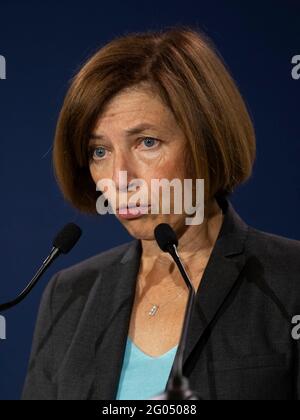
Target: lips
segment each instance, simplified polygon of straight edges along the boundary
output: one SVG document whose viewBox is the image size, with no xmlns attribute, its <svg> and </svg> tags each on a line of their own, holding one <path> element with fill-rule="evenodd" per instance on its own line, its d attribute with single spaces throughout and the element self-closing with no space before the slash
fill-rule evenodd
<svg viewBox="0 0 300 420">
<path fill-rule="evenodd" d="M 128 207 L 119 207 L 121 208 L 117 209 L 117 213 L 121 215 L 132 215 L 147 214 L 148 212 L 149 205 L 143 205 L 138 207 L 136 206 L 129 205 Z"/>
<path fill-rule="evenodd" d="M 144 205 L 146 206 L 131 206 L 121 207 L 118 209 L 117 210 L 118 213 L 123 214 L 130 213 L 128 214 L 133 214 L 144 213 L 148 210 L 149 206 L 147 205 L 148 206 Z"/>
</svg>

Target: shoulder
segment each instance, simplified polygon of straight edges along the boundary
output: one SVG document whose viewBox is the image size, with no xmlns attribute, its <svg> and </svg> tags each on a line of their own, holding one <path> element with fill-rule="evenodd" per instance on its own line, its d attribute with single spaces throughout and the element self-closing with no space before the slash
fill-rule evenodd
<svg viewBox="0 0 300 420">
<path fill-rule="evenodd" d="M 280 296 L 285 296 L 287 300 L 291 300 L 295 299 L 300 302 L 300 241 L 258 230 L 249 226 L 245 252 L 249 266 L 251 267 L 252 281 L 267 284 L 274 292 L 278 292 Z"/>
<path fill-rule="evenodd" d="M 133 240 L 124 244 L 115 247 L 98 254 L 80 262 L 68 268 L 64 269 L 61 273 L 65 276 L 73 276 L 79 274 L 85 273 L 89 271 L 104 269 L 120 261 L 130 247 L 134 245 L 136 241 Z"/>
<path fill-rule="evenodd" d="M 262 231 L 249 226 L 248 229 L 248 235 L 247 244 L 249 248 L 264 257 L 270 259 L 274 261 L 278 261 L 278 258 L 285 261 L 289 261 L 300 264 L 300 241 L 282 236 Z"/>
<path fill-rule="evenodd" d="M 79 293 L 84 294 L 88 294 L 101 272 L 121 261 L 121 260 L 128 250 L 137 242 L 133 240 L 100 253 L 56 273 L 51 280 L 47 288 L 47 295 L 53 294 L 58 295 L 68 293 L 75 290 Z"/>
</svg>

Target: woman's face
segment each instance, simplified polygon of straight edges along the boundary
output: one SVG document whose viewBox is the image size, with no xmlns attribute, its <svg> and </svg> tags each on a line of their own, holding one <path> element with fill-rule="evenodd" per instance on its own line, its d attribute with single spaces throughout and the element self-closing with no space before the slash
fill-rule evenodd
<svg viewBox="0 0 300 420">
<path fill-rule="evenodd" d="M 176 230 L 182 228 L 186 214 L 174 214 L 172 205 L 173 197 L 171 192 L 171 214 L 151 214 L 151 210 L 146 214 L 130 219 L 121 216 L 118 209 L 128 202 L 138 189 L 131 192 L 126 190 L 128 185 L 119 181 L 119 171 L 126 171 L 128 184 L 133 183 L 135 179 L 142 179 L 147 187 L 149 195 L 149 202 L 139 202 L 140 205 L 151 204 L 151 180 L 156 179 L 178 179 L 183 180 L 187 177 L 185 159 L 187 149 L 185 136 L 179 127 L 171 111 L 164 105 L 159 96 L 144 87 L 137 87 L 123 91 L 118 94 L 107 104 L 92 133 L 89 146 L 90 154 L 90 173 L 96 185 L 101 179 L 110 179 L 115 182 L 117 198 L 116 205 L 112 205 L 119 220 L 133 237 L 143 240 L 154 240 L 153 230 L 160 223 L 168 223 Z M 103 195 L 111 202 L 107 189 Z"/>
</svg>

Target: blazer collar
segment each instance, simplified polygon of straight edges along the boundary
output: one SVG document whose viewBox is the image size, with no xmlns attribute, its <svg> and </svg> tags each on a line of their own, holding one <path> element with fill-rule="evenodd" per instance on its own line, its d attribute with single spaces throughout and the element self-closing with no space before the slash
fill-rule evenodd
<svg viewBox="0 0 300 420">
<path fill-rule="evenodd" d="M 131 315 L 135 295 L 136 281 L 139 270 L 142 251 L 141 241 L 134 240 L 118 263 L 102 271 L 99 275 L 90 294 L 75 335 L 60 374 L 60 385 L 58 398 L 74 399 L 115 400 L 123 362 Z M 187 347 L 184 355 L 184 369 L 188 369 L 188 361 L 193 355 L 193 351 L 215 318 L 222 305 L 233 288 L 245 261 L 244 250 L 248 227 L 236 213 L 231 203 L 225 199 L 217 199 L 224 213 L 223 223 L 197 292 L 196 301 L 191 322 L 189 329 Z M 73 384 L 71 389 L 69 383 Z"/>
</svg>

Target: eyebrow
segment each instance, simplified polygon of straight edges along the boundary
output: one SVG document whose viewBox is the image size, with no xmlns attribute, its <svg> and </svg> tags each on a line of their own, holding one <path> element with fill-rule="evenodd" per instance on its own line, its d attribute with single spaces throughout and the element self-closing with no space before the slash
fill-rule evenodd
<svg viewBox="0 0 300 420">
<path fill-rule="evenodd" d="M 126 130 L 125 131 L 126 135 L 129 136 L 140 133 L 148 129 L 153 129 L 157 128 L 152 124 L 148 123 L 141 123 L 139 124 Z M 91 134 L 90 139 L 91 140 L 100 140 L 106 137 L 100 134 Z"/>
</svg>

